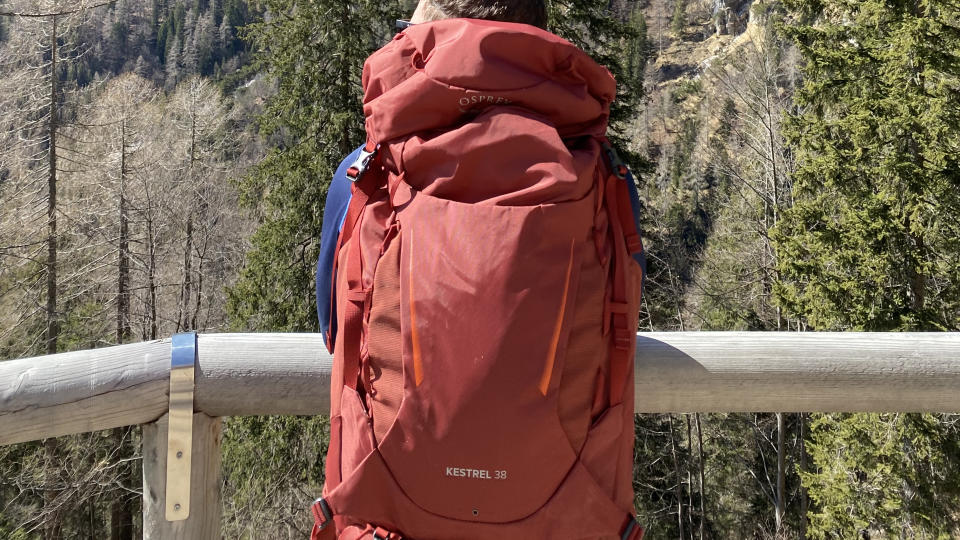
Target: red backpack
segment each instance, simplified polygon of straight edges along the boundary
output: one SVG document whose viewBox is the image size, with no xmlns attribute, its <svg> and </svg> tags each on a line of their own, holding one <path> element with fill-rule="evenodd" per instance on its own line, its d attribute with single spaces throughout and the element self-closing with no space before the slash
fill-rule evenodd
<svg viewBox="0 0 960 540">
<path fill-rule="evenodd" d="M 643 532 L 634 520 L 632 477 L 633 449 L 633 354 L 643 271 L 631 255 L 643 250 L 630 206 L 626 169 L 604 139 L 615 83 L 609 72 L 565 40 L 526 25 L 455 18 L 411 27 L 367 60 L 363 75 L 367 145 L 348 175 L 354 181 L 352 199 L 339 238 L 333 285 L 337 298 L 329 448 L 323 497 L 314 503 L 314 539 L 639 539 Z"/>
</svg>

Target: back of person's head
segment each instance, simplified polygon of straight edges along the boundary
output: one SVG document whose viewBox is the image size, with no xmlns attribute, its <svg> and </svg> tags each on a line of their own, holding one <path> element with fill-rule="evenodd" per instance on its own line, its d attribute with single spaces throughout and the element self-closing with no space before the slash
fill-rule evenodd
<svg viewBox="0 0 960 540">
<path fill-rule="evenodd" d="M 547 23 L 547 13 L 545 0 L 422 0 L 427 4 L 426 9 L 429 19 L 434 20 L 449 18 L 470 18 L 522 23 L 546 29 Z"/>
</svg>

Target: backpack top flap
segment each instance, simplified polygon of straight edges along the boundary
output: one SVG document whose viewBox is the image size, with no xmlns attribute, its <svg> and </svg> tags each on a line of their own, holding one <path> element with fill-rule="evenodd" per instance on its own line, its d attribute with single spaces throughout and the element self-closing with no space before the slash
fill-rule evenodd
<svg viewBox="0 0 960 540">
<path fill-rule="evenodd" d="M 534 205 L 580 199 L 590 191 L 600 150 L 593 138 L 605 135 L 616 86 L 611 74 L 568 41 L 528 25 L 467 19 L 450 19 L 410 27 L 367 60 L 364 69 L 364 104 L 368 142 L 389 144 L 395 170 L 404 170 L 409 185 L 434 196 L 461 202 L 506 205 Z"/>
</svg>

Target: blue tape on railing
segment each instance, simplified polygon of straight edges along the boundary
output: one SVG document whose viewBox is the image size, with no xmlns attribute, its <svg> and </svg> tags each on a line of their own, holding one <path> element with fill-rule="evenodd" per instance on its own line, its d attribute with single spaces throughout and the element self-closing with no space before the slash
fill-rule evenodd
<svg viewBox="0 0 960 540">
<path fill-rule="evenodd" d="M 194 366 L 196 362 L 197 352 L 197 334 L 194 332 L 176 334 L 172 337 L 171 354 L 171 368 L 188 367 Z"/>
</svg>

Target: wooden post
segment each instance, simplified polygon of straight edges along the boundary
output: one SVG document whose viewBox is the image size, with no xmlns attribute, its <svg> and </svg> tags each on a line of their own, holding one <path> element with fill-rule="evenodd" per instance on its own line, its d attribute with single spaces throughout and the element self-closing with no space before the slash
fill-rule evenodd
<svg viewBox="0 0 960 540">
<path fill-rule="evenodd" d="M 201 413 L 195 413 L 193 418 L 192 468 L 189 518 L 182 521 L 168 522 L 165 518 L 167 432 L 168 428 L 167 415 L 162 416 L 158 421 L 143 426 L 143 540 L 220 540 L 220 463 L 221 419 L 217 417 L 213 418 Z"/>
</svg>

